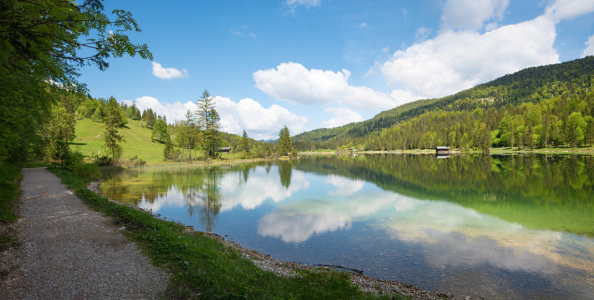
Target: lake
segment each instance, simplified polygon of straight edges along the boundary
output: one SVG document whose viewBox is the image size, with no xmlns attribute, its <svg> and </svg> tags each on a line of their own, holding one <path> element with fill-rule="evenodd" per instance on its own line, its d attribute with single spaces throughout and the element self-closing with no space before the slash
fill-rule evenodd
<svg viewBox="0 0 594 300">
<path fill-rule="evenodd" d="M 430 155 L 400 155 L 332 156 L 306 156 L 297 161 L 246 163 L 208 167 L 175 166 L 162 168 L 150 167 L 108 174 L 101 188 L 107 197 L 143 208 L 168 219 L 192 226 L 198 230 L 216 233 L 249 248 L 279 259 L 313 265 L 335 265 L 363 271 L 366 275 L 409 283 L 434 291 L 480 296 L 491 299 L 592 299 L 594 295 L 594 157 L 574 155 L 456 155 L 443 159 Z"/>
</svg>

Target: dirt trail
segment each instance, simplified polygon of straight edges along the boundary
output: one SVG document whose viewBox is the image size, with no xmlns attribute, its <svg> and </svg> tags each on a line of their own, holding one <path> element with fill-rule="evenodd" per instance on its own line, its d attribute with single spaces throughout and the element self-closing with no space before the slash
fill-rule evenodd
<svg viewBox="0 0 594 300">
<path fill-rule="evenodd" d="M 43 168 L 22 169 L 24 179 L 21 184 L 22 195 L 19 207 L 20 220 L 13 226 L 18 235 L 20 246 L 0 254 L 0 299 L 81 299 L 85 298 L 116 299 L 152 299 L 162 295 L 169 281 L 167 272 L 153 266 L 134 244 L 126 239 L 110 219 L 90 209 L 60 182 L 56 176 Z"/>
</svg>

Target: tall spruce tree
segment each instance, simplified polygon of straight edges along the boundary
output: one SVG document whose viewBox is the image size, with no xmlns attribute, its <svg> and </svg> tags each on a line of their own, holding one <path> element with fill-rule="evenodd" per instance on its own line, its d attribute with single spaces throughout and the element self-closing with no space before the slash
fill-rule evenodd
<svg viewBox="0 0 594 300">
<path fill-rule="evenodd" d="M 213 157 L 217 155 L 218 151 L 218 146 L 220 139 L 219 133 L 221 128 L 220 121 L 220 117 L 216 109 L 216 103 L 206 89 L 202 95 L 200 100 L 197 103 L 198 108 L 195 114 L 197 123 L 203 134 L 203 147 L 206 157 Z"/>
<path fill-rule="evenodd" d="M 292 144 L 289 130 L 286 125 L 285 125 L 283 129 L 282 128 L 279 134 L 278 146 L 278 150 L 277 150 L 280 155 L 286 155 L 290 154 L 293 150 L 292 148 Z"/>
<path fill-rule="evenodd" d="M 112 160 L 118 159 L 121 156 L 122 148 L 119 143 L 125 141 L 124 136 L 119 134 L 118 129 L 121 122 L 121 119 L 119 106 L 115 98 L 110 98 L 108 103 L 106 107 L 107 109 L 106 116 L 103 120 L 104 124 L 104 139 L 105 143 L 102 147 L 108 149 L 110 154 L 111 154 Z"/>
<path fill-rule="evenodd" d="M 249 153 L 250 149 L 249 140 L 248 141 L 248 136 L 245 130 L 243 130 L 243 133 L 241 141 L 241 150 L 247 152 L 245 153 Z"/>
</svg>

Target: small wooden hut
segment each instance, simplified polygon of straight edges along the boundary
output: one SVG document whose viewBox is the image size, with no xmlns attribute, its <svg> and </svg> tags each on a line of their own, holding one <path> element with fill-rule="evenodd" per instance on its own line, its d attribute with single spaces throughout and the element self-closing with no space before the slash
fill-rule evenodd
<svg viewBox="0 0 594 300">
<path fill-rule="evenodd" d="M 437 146 L 436 149 L 436 154 L 439 155 L 449 155 L 449 147 L 441 146 Z"/>
<path fill-rule="evenodd" d="M 217 149 L 219 150 L 218 151 L 222 153 L 230 153 L 231 149 L 231 147 L 221 147 Z"/>
</svg>

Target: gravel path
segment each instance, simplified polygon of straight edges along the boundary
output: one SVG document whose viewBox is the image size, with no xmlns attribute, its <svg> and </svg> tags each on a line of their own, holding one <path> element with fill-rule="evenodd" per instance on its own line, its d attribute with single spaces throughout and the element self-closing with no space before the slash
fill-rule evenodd
<svg viewBox="0 0 594 300">
<path fill-rule="evenodd" d="M 89 208 L 60 182 L 56 176 L 43 168 L 22 169 L 24 179 L 21 184 L 22 194 L 19 209 L 20 218 L 15 226 L 20 242 L 20 246 L 0 254 L 0 299 L 154 299 L 162 295 L 169 281 L 167 272 L 153 266 L 134 244 L 126 239 L 118 230 L 110 218 L 105 217 Z"/>
</svg>

